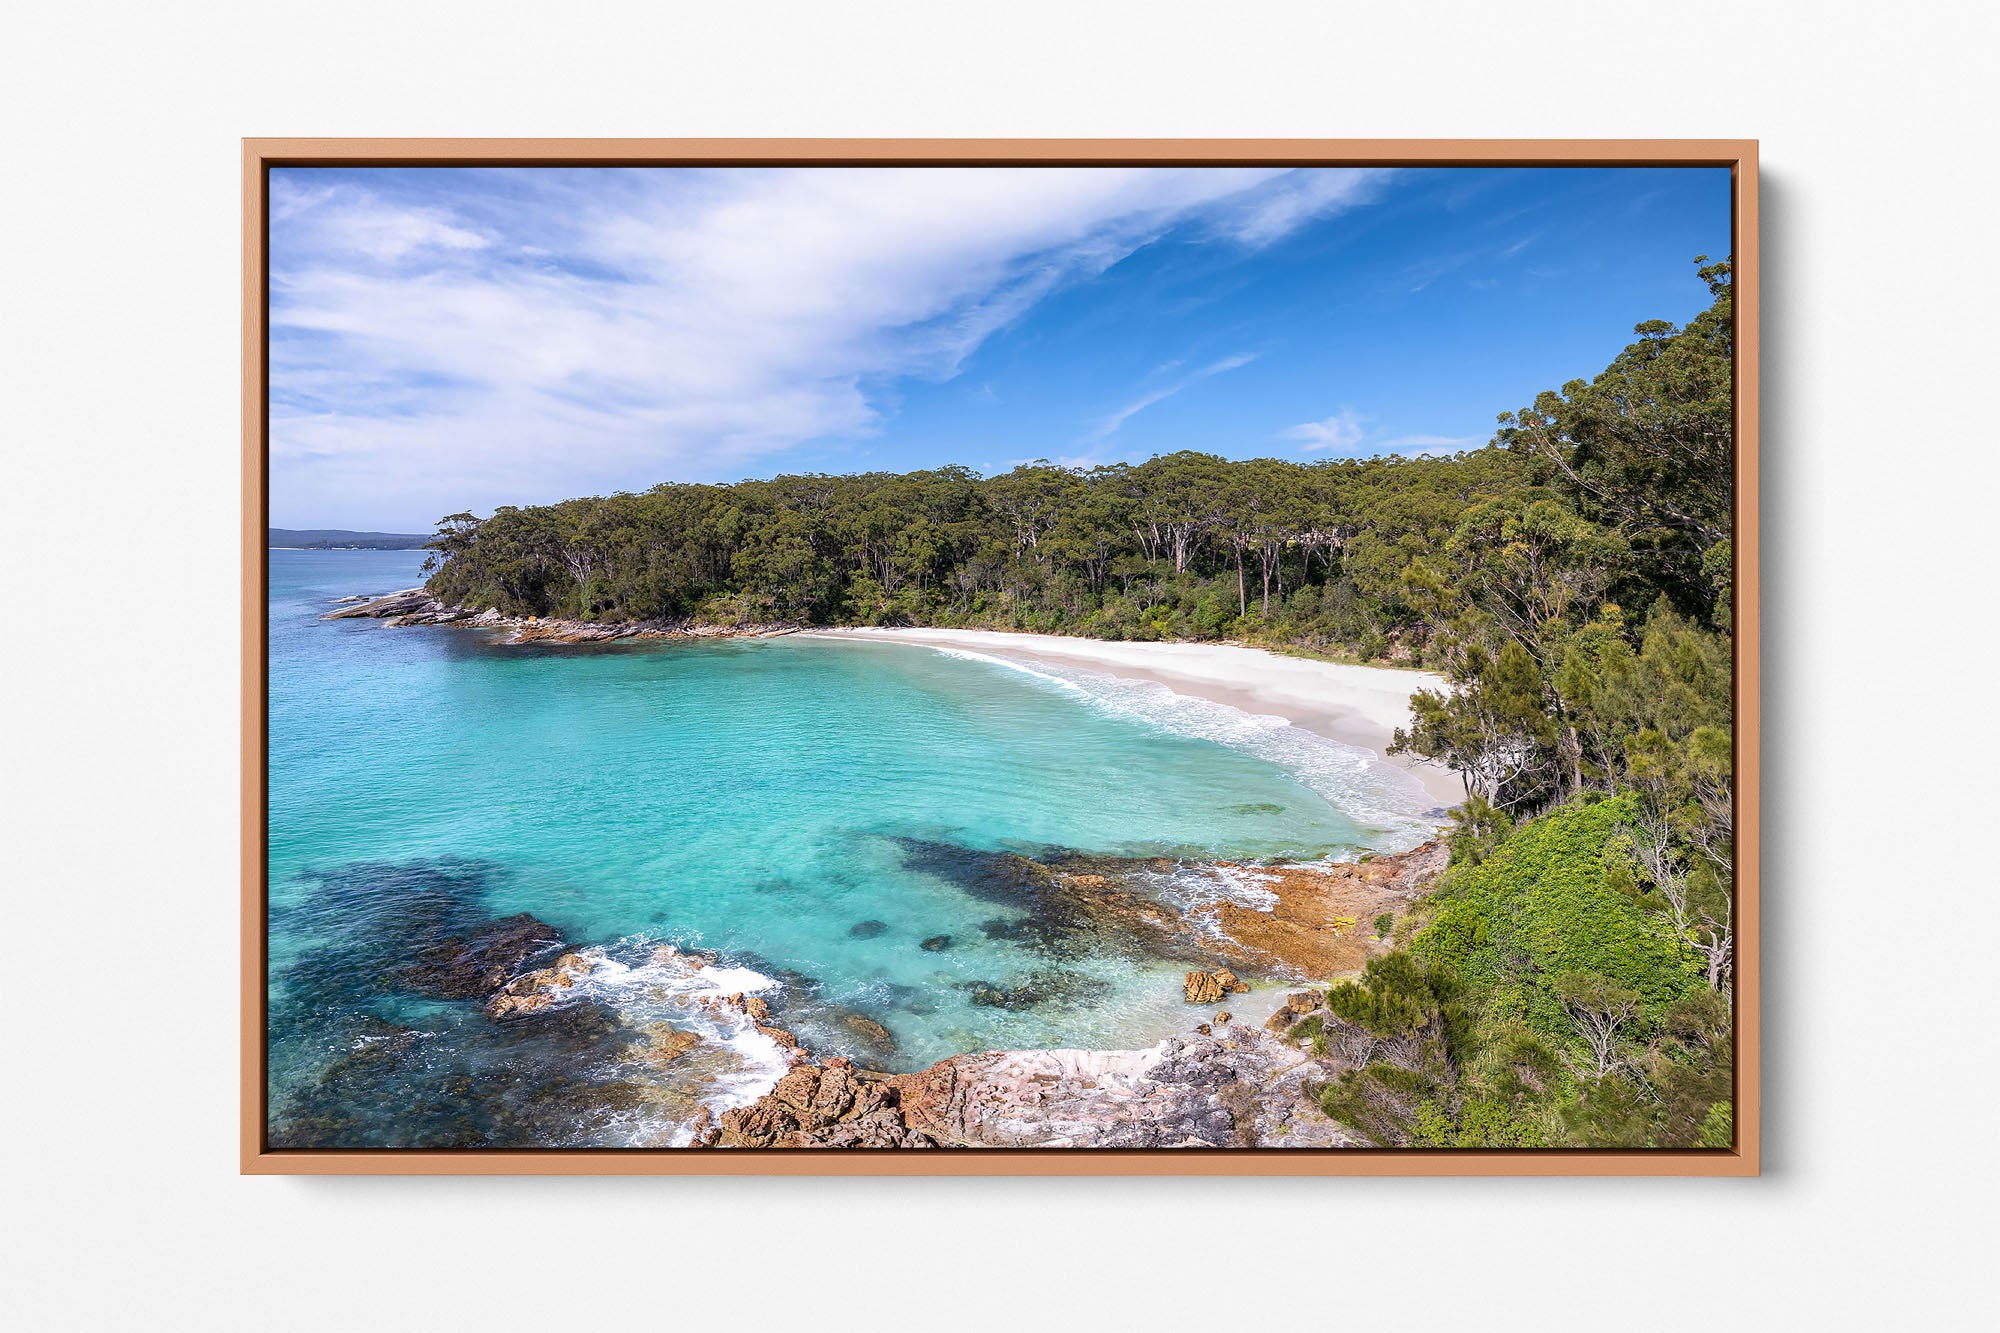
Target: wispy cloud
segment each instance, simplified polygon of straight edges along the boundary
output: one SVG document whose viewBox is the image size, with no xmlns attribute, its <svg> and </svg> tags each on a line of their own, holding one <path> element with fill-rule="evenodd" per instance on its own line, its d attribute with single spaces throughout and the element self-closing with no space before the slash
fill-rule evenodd
<svg viewBox="0 0 2000 1333">
<path fill-rule="evenodd" d="M 1096 427 L 1078 440 L 1078 444 L 1095 444 L 1114 434 L 1134 415 L 1204 380 L 1249 364 L 1257 359 L 1257 353 L 1244 353 L 1223 358 L 1171 383 L 1143 394 L 1109 415 Z M 1163 369 L 1178 366 L 1181 362 L 1169 362 Z"/>
<path fill-rule="evenodd" d="M 1056 292 L 1099 273 L 1182 225 L 1248 252 L 1308 222 L 1369 201 L 1388 177 L 1374 170 L 1219 168 L 457 170 L 446 172 L 281 171 L 274 175 L 271 240 L 273 522 L 353 522 L 418 524 L 444 512 L 642 486 L 670 477 L 732 478 L 806 443 L 862 440 L 879 429 L 898 378 L 950 379 L 987 340 Z M 1187 384 L 1245 363 L 1232 357 L 1130 405 L 1105 424 L 1099 437 Z"/>
<path fill-rule="evenodd" d="M 1473 447 L 1480 441 L 1478 436 L 1451 437 L 1432 434 L 1407 434 L 1390 438 L 1371 439 L 1365 418 L 1348 407 L 1327 418 L 1293 426 L 1279 433 L 1279 438 L 1298 442 L 1302 453 L 1336 452 L 1343 456 L 1355 457 L 1394 454 L 1414 456 L 1442 456 Z"/>
<path fill-rule="evenodd" d="M 347 183 L 306 189 L 281 180 L 272 190 L 271 227 L 288 234 L 289 244 L 314 250 L 329 258 L 345 256 L 392 264 L 425 250 L 472 251 L 486 248 L 490 239 L 473 229 L 456 225 L 447 211 L 435 208 L 391 205 L 364 189 Z"/>
</svg>

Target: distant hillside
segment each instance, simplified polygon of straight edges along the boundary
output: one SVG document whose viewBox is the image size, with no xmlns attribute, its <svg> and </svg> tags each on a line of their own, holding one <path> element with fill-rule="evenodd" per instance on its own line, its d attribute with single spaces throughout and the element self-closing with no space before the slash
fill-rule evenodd
<svg viewBox="0 0 2000 1333">
<path fill-rule="evenodd" d="M 427 534 L 404 534 L 342 530 L 296 530 L 269 528 L 268 545 L 274 548 L 405 550 L 422 548 L 432 538 Z"/>
</svg>

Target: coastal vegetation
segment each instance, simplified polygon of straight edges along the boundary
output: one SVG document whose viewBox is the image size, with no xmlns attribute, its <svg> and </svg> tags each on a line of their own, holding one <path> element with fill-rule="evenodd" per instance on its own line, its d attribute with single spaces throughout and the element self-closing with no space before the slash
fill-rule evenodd
<svg viewBox="0 0 2000 1333">
<path fill-rule="evenodd" d="M 1467 792 L 1450 832 L 1452 866 L 1428 900 L 1392 924 L 1398 947 L 1326 993 L 1324 1011 L 1295 1036 L 1339 1057 L 1348 1072 L 1319 1092 L 1327 1113 L 1383 1144 L 1437 1146 L 1729 1146 L 1733 1129 L 1733 313 L 1729 263 L 1701 260 L 1713 304 L 1683 327 L 1652 320 L 1608 367 L 1503 415 L 1488 447 L 1446 458 L 1234 462 L 1196 451 L 1083 470 L 1036 462 L 987 479 L 967 469 L 687 485 L 446 519 L 435 538 L 430 593 L 450 605 L 584 621 L 668 620 L 984 627 L 1122 639 L 1235 640 L 1284 649 L 1424 666 L 1445 676 L 1448 690 L 1419 692 L 1395 748 L 1457 771 Z"/>
</svg>

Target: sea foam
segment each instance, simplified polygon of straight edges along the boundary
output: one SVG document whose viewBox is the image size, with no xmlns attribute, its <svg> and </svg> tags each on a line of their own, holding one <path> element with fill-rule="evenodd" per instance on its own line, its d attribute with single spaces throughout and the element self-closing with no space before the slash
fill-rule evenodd
<svg viewBox="0 0 2000 1333">
<path fill-rule="evenodd" d="M 1043 662 L 1032 664 L 1002 655 L 957 647 L 928 645 L 946 656 L 987 664 L 1025 675 L 1047 687 L 1066 692 L 1102 714 L 1127 719 L 1185 737 L 1207 741 L 1258 758 L 1285 771 L 1340 812 L 1378 835 L 1369 840 L 1375 850 L 1396 853 L 1416 846 L 1435 834 L 1436 822 L 1428 813 L 1436 804 L 1416 779 L 1382 760 L 1376 752 L 1315 734 L 1277 715 L 1252 713 L 1234 706 L 1178 692 L 1161 683 Z"/>
<path fill-rule="evenodd" d="M 786 1048 L 762 1031 L 747 1013 L 721 1001 L 727 996 L 769 993 L 781 989 L 781 982 L 751 968 L 704 963 L 701 957 L 666 947 L 653 937 L 641 935 L 624 938 L 603 950 L 590 950 L 595 965 L 558 999 L 558 1005 L 589 999 L 605 1005 L 635 1029 L 662 1023 L 700 1037 L 706 1045 L 735 1055 L 734 1067 L 714 1068 L 695 1103 L 715 1113 L 752 1102 L 771 1090 L 792 1065 Z M 691 1117 L 676 1116 L 663 1107 L 661 1115 L 631 1118 L 624 1128 L 635 1145 L 663 1141 L 669 1146 L 685 1146 L 692 1136 Z"/>
</svg>

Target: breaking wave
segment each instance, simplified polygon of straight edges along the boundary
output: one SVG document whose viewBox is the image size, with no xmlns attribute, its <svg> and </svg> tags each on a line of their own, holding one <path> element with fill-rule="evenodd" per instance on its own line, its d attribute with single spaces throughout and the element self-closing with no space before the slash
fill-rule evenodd
<svg viewBox="0 0 2000 1333">
<path fill-rule="evenodd" d="M 668 1146 L 684 1146 L 691 1136 L 693 1115 L 705 1106 L 712 1113 L 748 1104 L 770 1091 L 791 1065 L 787 1050 L 759 1028 L 751 1015 L 727 1001 L 735 995 L 768 995 L 781 989 L 781 982 L 750 968 L 727 965 L 641 935 L 621 940 L 606 948 L 581 951 L 593 965 L 560 998 L 558 1005 L 593 1000 L 614 1012 L 626 1025 L 638 1030 L 669 1028 L 695 1036 L 708 1057 L 686 1067 L 672 1066 L 681 1082 L 696 1081 L 683 1102 L 663 1098 L 650 1115 L 633 1116 L 622 1128 L 635 1144 L 665 1139 Z"/>
<path fill-rule="evenodd" d="M 1435 834 L 1434 800 L 1414 777 L 1383 761 L 1374 751 L 1321 736 L 1278 716 L 1252 713 L 1226 704 L 1179 692 L 1157 682 L 1121 677 L 1105 672 L 1042 662 L 1031 664 L 1002 655 L 956 647 L 929 645 L 944 655 L 1004 668 L 1070 694 L 1103 714 L 1129 719 L 1173 734 L 1218 744 L 1281 768 L 1346 816 L 1380 836 L 1369 839 L 1375 851 L 1396 852 L 1415 847 Z"/>
</svg>

